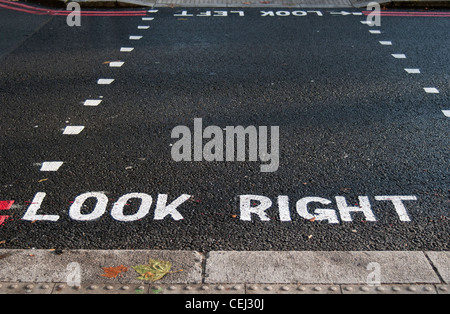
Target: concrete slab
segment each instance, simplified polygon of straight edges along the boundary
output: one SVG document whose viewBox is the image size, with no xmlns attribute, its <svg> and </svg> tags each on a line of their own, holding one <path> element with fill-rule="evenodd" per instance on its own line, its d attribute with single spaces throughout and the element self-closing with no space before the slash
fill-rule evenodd
<svg viewBox="0 0 450 314">
<path fill-rule="evenodd" d="M 63 283 L 80 281 L 76 276 L 81 275 L 81 283 L 85 284 L 92 283 L 140 283 L 144 281 L 135 279 L 139 276 L 130 266 L 146 264 L 150 258 L 172 262 L 172 271 L 182 271 L 167 275 L 158 282 L 165 283 L 202 283 L 202 255 L 194 251 L 158 251 L 136 250 L 69 250 L 59 254 L 49 250 L 0 250 L 0 281 L 9 282 L 44 282 Z M 128 266 L 128 271 L 113 279 L 101 276 L 104 272 L 101 267 L 115 267 L 120 265 Z"/>
<path fill-rule="evenodd" d="M 283 252 L 210 252 L 206 259 L 206 283 L 283 283 L 322 284 L 366 284 L 378 281 L 382 284 L 397 283 L 441 283 L 425 256 L 422 252 L 395 252 L 391 251 L 375 252 L 313 252 L 309 251 Z"/>
<path fill-rule="evenodd" d="M 450 252 L 446 251 L 441 252 L 433 251 L 427 251 L 426 254 L 429 258 L 441 277 L 444 281 L 445 283 L 449 284 L 450 282 Z"/>
</svg>

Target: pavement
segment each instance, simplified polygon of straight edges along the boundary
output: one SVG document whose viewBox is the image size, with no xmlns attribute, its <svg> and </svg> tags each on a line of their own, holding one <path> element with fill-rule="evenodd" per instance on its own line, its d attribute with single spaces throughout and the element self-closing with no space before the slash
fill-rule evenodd
<svg viewBox="0 0 450 314">
<path fill-rule="evenodd" d="M 372 1 L 350 0 L 281 0 L 259 1 L 252 0 L 248 1 L 244 0 L 74 0 L 83 7 L 176 7 L 220 7 L 224 8 L 229 7 L 250 7 L 274 7 L 297 8 L 365 8 Z M 381 1 L 375 1 L 383 7 L 396 8 L 450 8 L 450 0 L 444 0 L 436 1 L 430 0 L 386 0 Z M 30 0 L 31 2 L 63 7 L 70 1 L 66 0 Z"/>
<path fill-rule="evenodd" d="M 12 79 L 2 87 L 10 110 L 8 122 L 3 122 L 8 135 L 13 133 L 22 143 L 5 155 L 10 169 L 20 169 L 14 173 L 3 170 L 2 199 L 18 199 L 1 210 L 12 210 L 15 226 L 6 219 L 0 240 L 5 248 L 0 250 L 0 293 L 88 294 L 448 294 L 450 287 L 448 239 L 448 220 L 440 218 L 448 213 L 448 202 L 444 189 L 449 185 L 445 175 L 438 166 L 445 165 L 446 151 L 439 144 L 445 137 L 448 125 L 442 120 L 441 110 L 433 111 L 441 101 L 436 99 L 419 106 L 407 114 L 405 120 L 387 119 L 396 129 L 404 129 L 397 136 L 406 141 L 404 145 L 388 142 L 392 150 L 413 160 L 419 156 L 426 173 L 413 172 L 411 177 L 406 167 L 389 172 L 399 164 L 388 158 L 371 171 L 372 161 L 366 160 L 356 168 L 346 163 L 345 170 L 356 173 L 369 166 L 363 179 L 354 174 L 343 184 L 338 195 L 365 201 L 357 196 L 371 189 L 370 201 L 376 205 L 375 196 L 392 190 L 392 195 L 413 192 L 420 196 L 419 205 L 407 207 L 411 217 L 400 213 L 398 202 L 395 213 L 390 206 L 375 207 L 377 223 L 362 219 L 336 226 L 312 220 L 307 224 L 292 217 L 292 226 L 281 225 L 281 210 L 271 212 L 271 226 L 254 218 L 263 214 L 252 213 L 253 222 L 239 221 L 239 211 L 233 211 L 239 199 L 229 200 L 236 187 L 230 187 L 235 178 L 214 174 L 218 170 L 200 169 L 213 176 L 220 176 L 228 183 L 222 185 L 218 196 L 209 194 L 209 183 L 183 168 L 168 169 L 165 163 L 142 167 L 142 156 L 137 152 L 146 145 L 137 141 L 138 151 L 117 156 L 115 160 L 117 178 L 111 178 L 111 183 L 98 182 L 89 171 L 107 175 L 108 167 L 102 168 L 103 157 L 92 156 L 97 166 L 90 168 L 90 159 L 83 159 L 99 143 L 105 144 L 104 151 L 123 147 L 134 141 L 135 132 L 143 132 L 138 127 L 127 135 L 127 126 L 139 124 L 139 114 L 144 115 L 147 103 L 139 105 L 138 116 L 122 109 L 122 105 L 149 81 L 128 75 L 143 70 L 149 78 L 154 66 L 159 67 L 158 77 L 151 80 L 154 85 L 170 82 L 164 87 L 169 89 L 156 97 L 147 90 L 151 103 L 162 111 L 170 97 L 180 97 L 189 89 L 193 99 L 199 90 L 212 88 L 201 75 L 195 78 L 198 85 L 190 86 L 183 83 L 189 79 L 189 74 L 208 73 L 208 80 L 217 79 L 217 72 L 225 77 L 221 92 L 227 95 L 230 88 L 237 88 L 225 83 L 238 76 L 243 82 L 252 78 L 241 73 L 239 67 L 215 68 L 213 65 L 222 58 L 220 53 L 213 56 L 208 42 L 213 39 L 215 27 L 211 20 L 206 23 L 194 21 L 185 28 L 186 33 L 177 33 L 168 20 L 155 33 L 149 55 L 147 45 L 128 59 L 122 85 L 112 92 L 116 100 L 107 100 L 109 112 L 105 119 L 113 121 L 120 131 L 109 130 L 106 139 L 92 134 L 89 141 L 66 144 L 58 139 L 41 135 L 61 124 L 61 117 L 68 116 L 73 121 L 82 121 L 81 115 L 69 104 L 79 102 L 83 94 L 100 95 L 88 86 L 98 72 L 112 74 L 106 70 L 80 61 L 104 62 L 103 51 L 93 49 L 88 56 L 83 50 L 83 44 L 74 44 L 81 49 L 74 54 L 60 46 L 71 46 L 75 30 L 63 28 L 59 35 L 48 34 L 63 24 L 62 21 L 45 16 L 7 16 L 22 26 L 0 43 L 1 54 L 7 60 L 2 73 Z M 104 193 L 114 200 L 135 189 L 153 194 L 154 199 L 163 199 L 161 186 L 171 192 L 172 196 L 191 191 L 191 184 L 177 180 L 177 173 L 185 171 L 199 183 L 201 192 L 188 202 L 194 209 L 201 209 L 203 215 L 181 210 L 184 221 L 138 222 L 127 227 L 123 220 L 119 226 L 102 216 L 101 220 L 106 226 L 98 227 L 97 222 L 82 222 L 90 216 L 81 208 L 76 216 L 72 204 L 81 199 L 87 190 L 105 191 L 95 195 L 101 199 Z M 364 110 L 380 123 L 377 130 L 383 138 L 394 132 L 394 129 L 385 130 L 380 121 L 386 121 L 386 115 L 406 111 L 423 96 L 414 90 L 428 81 L 446 88 L 446 59 L 444 48 L 441 54 L 424 33 L 423 43 L 418 49 L 415 39 L 401 41 L 407 54 L 434 74 L 424 74 L 418 84 L 395 79 L 404 68 L 394 72 L 396 76 L 385 74 L 388 69 L 395 68 L 394 60 L 374 55 L 381 48 L 372 43 L 366 53 L 371 54 L 382 76 L 379 80 L 388 82 L 380 88 L 395 96 L 395 89 L 408 88 L 408 92 L 394 100 L 396 107 L 384 106 L 388 99 L 382 97 L 374 101 L 381 104 L 377 110 L 384 113 L 379 117 L 368 105 Z M 367 42 L 367 29 L 358 22 L 361 16 L 350 14 L 344 26 L 359 24 L 357 32 L 342 33 L 342 38 L 357 36 L 351 47 L 345 45 L 329 50 L 319 62 L 328 70 L 310 82 L 325 80 L 322 87 L 311 87 L 315 91 L 336 87 L 332 74 L 343 70 L 333 57 L 339 49 L 349 49 L 340 61 L 368 86 L 367 70 L 351 62 L 365 59 L 353 49 L 357 42 Z M 331 130 L 322 129 L 329 136 L 327 144 L 332 146 L 321 158 L 314 147 L 321 138 L 315 130 L 300 129 L 317 141 L 303 142 L 313 153 L 305 159 L 327 163 L 327 153 L 333 155 L 333 140 L 342 144 L 342 160 L 358 161 L 361 153 L 347 144 L 355 142 L 367 149 L 368 144 L 358 136 L 359 132 L 336 134 Z M 335 175 L 325 168 L 309 170 L 312 180 L 298 183 L 306 192 L 335 200 L 334 182 L 339 182 L 343 173 Z M 151 258 L 172 262 L 172 272 L 156 282 L 139 280 L 132 266 L 144 264 Z M 57 156 L 67 156 L 69 171 L 62 173 L 62 178 L 50 174 L 45 176 L 33 174 L 33 167 L 42 167 L 33 156 L 53 154 Z M 114 54 L 114 47 L 123 43 L 117 38 L 128 33 L 132 27 L 128 26 L 103 42 L 102 35 L 80 36 Z M 68 105 L 55 113 L 52 106 L 42 105 L 39 82 L 54 82 L 54 90 L 59 92 L 42 102 L 53 105 L 64 98 Z M 256 189 L 244 184 L 242 191 L 263 191 L 275 200 L 285 190 L 282 186 L 268 188 L 273 177 L 258 183 Z M 195 36 L 196 45 L 190 47 L 179 41 L 199 26 L 205 32 L 213 30 L 207 39 Z M 283 97 L 293 89 L 288 84 L 280 89 L 285 92 L 257 90 L 250 93 L 261 103 L 268 95 Z M 353 114 L 351 108 L 339 108 L 344 111 L 337 116 L 343 121 L 353 121 L 353 128 L 370 121 Z M 311 121 L 324 122 L 340 102 L 333 97 L 329 108 L 323 104 L 322 113 L 315 111 Z M 382 26 L 396 41 L 404 35 L 396 19 Z M 337 37 L 332 27 L 324 27 L 314 20 L 307 21 L 323 33 L 323 43 Z M 123 265 L 128 269 L 112 279 L 102 276 L 105 268 Z M 152 121 L 156 126 L 167 115 L 171 119 L 186 112 L 169 104 L 170 111 Z M 306 104 L 308 111 L 323 103 L 319 93 L 304 94 L 313 100 Z M 200 48 L 203 64 L 183 53 L 182 49 Z M 141 179 L 141 173 L 155 173 L 159 166 L 167 170 L 162 178 Z M 317 8 L 348 8 L 357 4 L 342 0 L 341 4 L 325 3 Z M 397 182 L 380 184 L 381 179 L 371 178 L 379 169 L 388 169 L 382 174 Z M 247 68 L 251 73 L 259 73 L 262 80 L 273 78 L 261 70 L 258 63 Z M 302 44 L 322 52 L 326 50 L 306 37 Z M 252 41 L 250 37 L 256 36 L 253 44 L 262 41 L 258 34 L 242 35 L 240 42 Z M 40 104 L 40 110 L 31 110 L 27 115 L 22 109 L 29 103 Z M 281 182 L 289 182 L 289 175 L 298 175 L 293 168 L 284 172 Z M 275 65 L 268 67 L 281 77 L 290 74 Z M 224 208 L 227 215 L 214 205 L 201 205 L 212 198 Z M 74 156 L 67 156 L 68 147 L 79 146 L 81 151 Z M 61 81 L 71 76 L 70 82 L 80 88 L 75 92 Z M 28 82 L 18 96 L 11 85 Z M 22 65 L 20 56 L 30 51 L 35 55 Z M 245 46 L 233 59 L 255 57 L 245 54 Z M 89 28 L 80 31 L 87 35 L 101 24 L 89 24 Z M 194 12 L 205 16 L 205 5 L 195 2 L 193 5 L 202 7 Z M 245 177 L 257 178 L 258 171 L 244 171 Z M 34 213 L 29 208 L 44 201 L 52 206 L 37 207 Z M 412 30 L 424 29 L 429 23 L 410 25 Z M 106 120 L 91 118 L 94 125 L 107 125 Z M 29 128 L 40 127 L 28 143 Z M 165 45 L 174 45 L 173 55 L 165 54 Z M 288 160 L 296 160 L 295 151 L 286 150 Z M 85 172 L 76 169 L 78 161 L 91 170 Z M 225 125 L 237 117 L 234 114 L 217 124 Z M 180 64 L 188 64 L 187 74 L 180 74 Z M 254 50 L 257 56 L 264 57 L 264 46 Z M 287 188 L 286 194 L 295 195 L 298 186 Z M 14 73 L 34 73 L 28 77 L 14 77 Z M 242 118 L 246 125 L 254 123 L 251 116 Z M 356 82 L 346 77 L 346 86 L 355 86 Z M 162 206 L 168 216 L 174 217 L 174 211 Z M 56 214 L 60 215 L 57 227 L 51 223 Z M 116 146 L 107 146 L 123 135 L 127 138 L 117 141 Z M 44 190 L 53 192 L 45 196 L 34 192 Z M 242 23 L 232 27 L 240 30 L 249 24 Z M 78 176 L 83 184 L 77 185 L 71 181 Z M 368 99 L 358 98 L 358 104 L 370 103 Z M 436 32 L 433 36 L 445 38 L 445 32 Z M 32 180 L 17 191 L 14 186 Z M 29 212 L 33 219 L 23 219 L 24 212 Z M 276 99 L 289 105 L 289 97 Z M 53 148 L 55 142 L 61 144 L 61 152 Z M 188 107 L 202 113 L 202 106 Z M 430 139 L 434 144 L 432 149 L 424 143 Z M 299 47 L 288 48 L 287 52 L 300 51 Z M 178 16 L 178 23 L 186 22 L 184 16 Z M 209 101 L 223 103 L 213 95 Z M 145 129 L 160 135 L 160 129 Z M 346 100 L 355 96 L 349 89 Z M 44 57 L 48 54 L 54 56 L 53 62 Z M 191 123 L 182 119 L 172 124 Z M 167 30 L 175 37 L 168 41 Z M 286 63 L 280 53 L 278 63 Z M 43 148 L 33 147 L 33 139 Z M 306 77 L 318 74 L 304 71 Z M 228 27 L 229 36 L 237 33 Z M 292 107 L 295 113 L 308 114 Z M 48 124 L 39 123 L 44 116 Z M 427 54 L 428 61 L 418 57 Z M 267 112 L 273 112 L 273 107 L 266 107 Z M 419 132 L 414 123 L 423 127 Z M 152 148 L 162 148 L 165 142 Z M 72 230 L 72 220 L 78 220 Z M 47 215 L 38 216 L 42 209 Z M 373 151 L 363 157 L 376 155 Z M 183 14 L 179 7 L 175 14 Z M 141 239 L 129 235 L 142 235 Z M 120 115 L 124 121 L 115 120 Z"/>
</svg>

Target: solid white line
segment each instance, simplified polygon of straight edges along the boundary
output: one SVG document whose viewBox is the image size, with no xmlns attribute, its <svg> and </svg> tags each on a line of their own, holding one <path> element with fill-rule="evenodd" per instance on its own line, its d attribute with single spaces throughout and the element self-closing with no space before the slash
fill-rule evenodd
<svg viewBox="0 0 450 314">
<path fill-rule="evenodd" d="M 62 166 L 63 162 L 59 161 L 55 161 L 51 162 L 43 162 L 41 167 L 40 171 L 56 171 Z"/>
<path fill-rule="evenodd" d="M 108 85 L 112 83 L 113 81 L 114 83 L 114 79 L 99 79 L 97 82 L 97 84 L 102 85 Z"/>
<path fill-rule="evenodd" d="M 98 106 L 102 101 L 103 100 L 89 99 L 84 102 L 84 106 Z"/>
<path fill-rule="evenodd" d="M 129 39 L 132 40 L 138 40 L 142 39 L 143 36 L 138 36 L 133 35 L 129 36 Z"/>
<path fill-rule="evenodd" d="M 150 26 L 141 25 L 137 27 L 139 28 L 138 29 L 142 30 L 146 30 L 150 28 Z"/>
<path fill-rule="evenodd" d="M 447 117 L 450 117 L 450 110 L 442 110 L 443 114 Z"/>
<path fill-rule="evenodd" d="M 109 65 L 111 67 L 122 67 L 124 63 L 125 62 L 118 61 L 116 62 L 110 62 Z"/>
<path fill-rule="evenodd" d="M 378 42 L 382 45 L 392 45 L 392 42 L 390 41 L 380 41 Z"/>
<path fill-rule="evenodd" d="M 130 52 L 134 50 L 134 48 L 130 47 L 121 47 L 120 52 Z"/>
<path fill-rule="evenodd" d="M 392 54 L 393 57 L 397 59 L 405 59 L 406 57 L 406 55 L 404 54 Z"/>
<path fill-rule="evenodd" d="M 370 30 L 368 31 L 372 34 L 381 34 L 381 31 L 379 30 Z"/>
<path fill-rule="evenodd" d="M 66 126 L 63 132 L 64 135 L 77 135 L 82 132 L 82 130 L 86 127 L 82 126 Z"/>
<path fill-rule="evenodd" d="M 412 74 L 418 74 L 422 73 L 420 71 L 420 69 L 414 69 L 406 68 L 404 69 L 407 73 Z"/>
<path fill-rule="evenodd" d="M 437 89 L 433 87 L 428 87 L 423 89 L 426 91 L 424 92 L 429 93 L 437 94 L 439 93 L 438 89 Z"/>
</svg>

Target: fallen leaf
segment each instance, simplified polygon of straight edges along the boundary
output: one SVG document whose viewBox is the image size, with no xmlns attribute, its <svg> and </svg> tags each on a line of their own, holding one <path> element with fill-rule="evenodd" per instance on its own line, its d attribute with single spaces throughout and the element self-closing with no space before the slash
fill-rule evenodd
<svg viewBox="0 0 450 314">
<path fill-rule="evenodd" d="M 308 220 L 311 222 L 314 222 L 316 219 L 316 217 L 314 217 Z"/>
<path fill-rule="evenodd" d="M 313 235 L 309 235 L 308 238 L 309 239 L 311 239 Z"/>
<path fill-rule="evenodd" d="M 48 180 L 48 178 L 44 178 L 46 179 L 42 179 L 37 182 L 39 183 L 44 182 Z"/>
<path fill-rule="evenodd" d="M 233 218 L 237 218 L 237 216 L 238 215 L 234 214 L 230 216 Z"/>
<path fill-rule="evenodd" d="M 129 269 L 128 268 L 122 265 L 115 267 L 106 267 L 102 268 L 104 272 L 104 274 L 99 275 L 105 277 L 110 278 L 115 278 L 120 274 L 123 272 L 125 272 Z"/>
<path fill-rule="evenodd" d="M 156 281 L 162 279 L 165 275 L 174 272 L 170 272 L 172 265 L 170 261 L 165 261 L 150 259 L 148 264 L 132 266 L 135 271 L 141 275 L 137 279 L 141 280 L 145 280 Z"/>
<path fill-rule="evenodd" d="M 6 242 L 6 240 L 2 240 L 1 242 L 0 240 L 0 244 L 5 244 Z"/>
</svg>

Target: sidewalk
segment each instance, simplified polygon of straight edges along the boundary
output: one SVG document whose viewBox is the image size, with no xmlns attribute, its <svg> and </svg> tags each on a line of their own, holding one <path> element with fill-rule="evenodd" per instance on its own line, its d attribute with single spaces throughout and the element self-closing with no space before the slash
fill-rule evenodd
<svg viewBox="0 0 450 314">
<path fill-rule="evenodd" d="M 246 7 L 250 8 L 258 7 L 262 8 L 267 7 L 315 8 L 364 8 L 372 1 L 352 0 L 266 0 L 174 0 L 30 0 L 34 2 L 50 5 L 54 4 L 60 7 L 69 2 L 78 2 L 83 7 L 170 7 L 229 7 Z M 377 2 L 383 7 L 396 8 L 404 7 L 411 8 L 450 8 L 450 0 L 382 0 Z"/>
<path fill-rule="evenodd" d="M 0 294 L 34 293 L 39 294 L 156 294 L 313 294 L 322 293 L 345 294 L 393 294 L 448 294 L 450 290 L 450 252 L 390 251 L 319 252 L 303 251 L 273 252 L 269 251 L 248 252 L 244 251 L 216 251 L 203 254 L 193 251 L 127 250 L 70 250 L 59 252 L 52 250 L 0 250 Z M 150 258 L 172 262 L 172 272 L 155 282 L 136 279 L 139 275 L 131 266 L 146 264 Z M 114 278 L 103 277 L 103 267 L 116 267 L 121 265 L 128 267 L 127 271 Z"/>
</svg>

